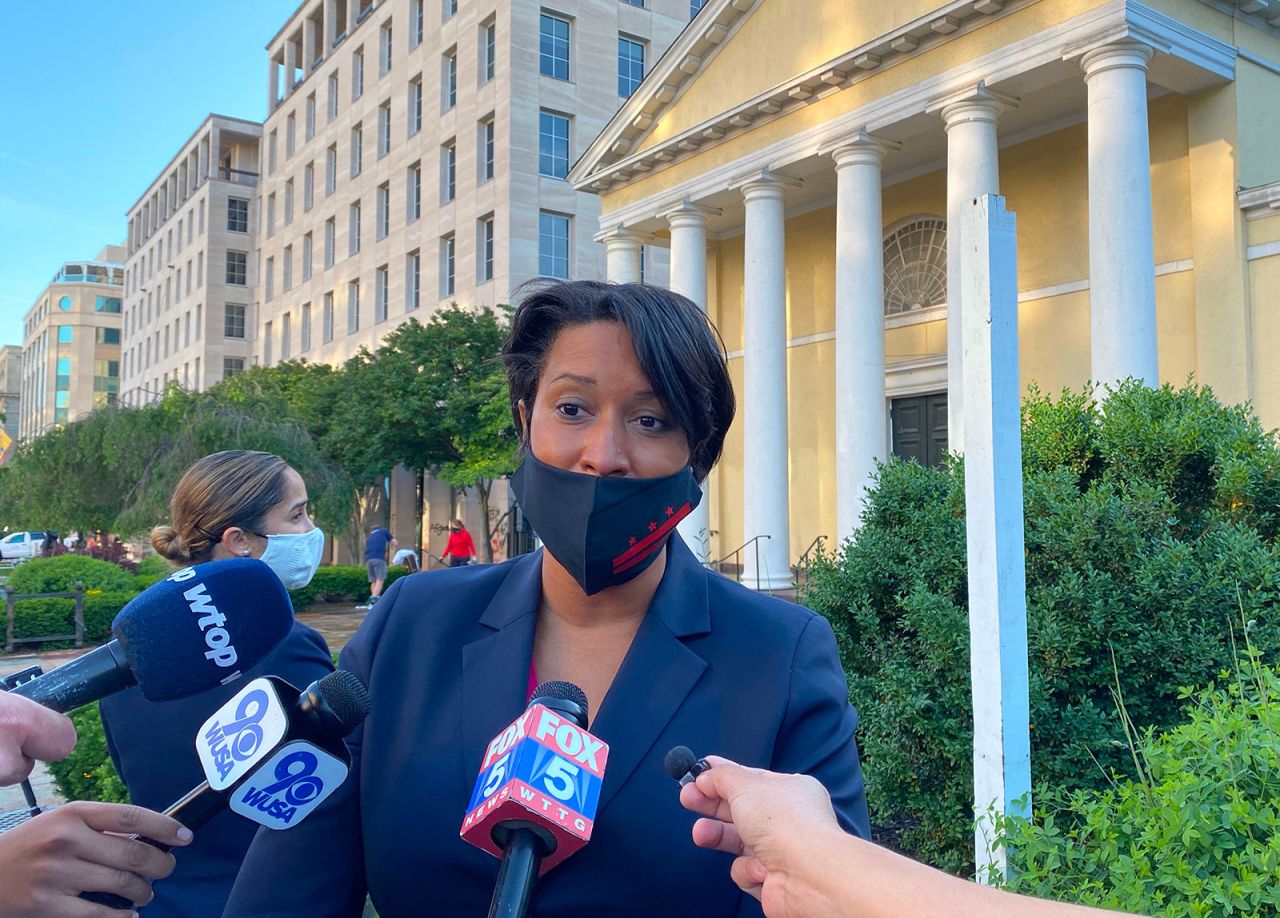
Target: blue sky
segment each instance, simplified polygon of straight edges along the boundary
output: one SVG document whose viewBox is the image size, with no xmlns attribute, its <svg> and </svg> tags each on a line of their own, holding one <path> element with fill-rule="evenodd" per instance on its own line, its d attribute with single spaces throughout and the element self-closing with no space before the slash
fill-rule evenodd
<svg viewBox="0 0 1280 918">
<path fill-rule="evenodd" d="M 117 0 L 111 3 L 58 0 L 5 4 L 7 43 L 0 60 L 3 117 L 11 128 L 0 133 L 0 344 L 22 344 L 22 317 L 64 261 L 93 258 L 105 244 L 124 241 L 127 211 L 209 112 L 257 120 L 265 115 L 267 73 L 265 45 L 298 5 L 297 0 Z"/>
</svg>

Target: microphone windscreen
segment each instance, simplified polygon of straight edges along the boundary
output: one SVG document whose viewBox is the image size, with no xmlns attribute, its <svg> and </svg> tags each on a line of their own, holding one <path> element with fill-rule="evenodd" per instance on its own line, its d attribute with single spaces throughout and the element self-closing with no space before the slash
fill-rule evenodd
<svg viewBox="0 0 1280 918">
<path fill-rule="evenodd" d="M 346 670 L 337 670 L 319 679 L 315 686 L 316 691 L 328 705 L 340 723 L 342 731 L 338 736 L 344 736 L 354 730 L 367 716 L 371 702 L 367 689 L 356 676 Z"/>
<path fill-rule="evenodd" d="M 584 691 L 575 684 L 563 681 L 548 681 L 540 684 L 535 689 L 529 701 L 529 706 L 539 703 L 571 719 L 579 726 L 586 730 L 588 723 L 589 704 Z"/>
<path fill-rule="evenodd" d="M 697 759 L 690 748 L 680 745 L 669 750 L 664 759 L 664 767 L 668 775 L 675 781 L 679 781 L 687 775 L 697 763 Z"/>
<path fill-rule="evenodd" d="M 138 595 L 125 606 L 112 623 L 113 634 L 124 649 L 130 668 L 147 700 L 166 701 L 193 696 L 230 682 L 263 660 L 288 634 L 294 617 L 289 596 L 278 576 L 262 561 L 249 558 L 234 558 L 198 564 L 175 572 Z"/>
</svg>

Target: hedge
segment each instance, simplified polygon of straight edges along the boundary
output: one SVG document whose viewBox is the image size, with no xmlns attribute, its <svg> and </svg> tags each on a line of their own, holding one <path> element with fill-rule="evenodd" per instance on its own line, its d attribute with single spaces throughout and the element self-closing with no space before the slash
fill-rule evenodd
<svg viewBox="0 0 1280 918">
<path fill-rule="evenodd" d="M 1229 624 L 1253 618 L 1253 640 L 1265 655 L 1280 647 L 1280 554 L 1274 541 L 1280 514 L 1280 448 L 1246 408 L 1223 407 L 1206 388 L 1152 389 L 1126 382 L 1108 396 L 1105 415 L 1089 393 L 1065 393 L 1056 403 L 1034 391 L 1023 409 L 1025 532 L 1033 780 L 1066 790 L 1105 788 L 1112 772 L 1128 775 L 1134 767 L 1111 694 L 1118 673 L 1133 720 L 1142 727 L 1168 728 L 1184 721 L 1178 687 L 1203 683 L 1231 664 Z M 972 865 L 972 726 L 962 461 L 955 460 L 940 470 L 895 460 L 881 468 L 858 533 L 834 555 L 816 559 L 802 600 L 831 621 L 848 675 L 851 700 L 862 716 L 859 737 L 873 822 L 907 853 L 953 871 L 968 872 Z"/>
<path fill-rule="evenodd" d="M 46 593 L 70 591 L 76 582 L 81 582 L 88 589 L 96 589 L 105 592 L 128 592 L 134 588 L 134 575 L 112 563 L 78 555 L 62 555 L 48 558 L 33 558 L 19 565 L 7 578 L 6 586 L 18 593 Z"/>
<path fill-rule="evenodd" d="M 59 793 L 67 800 L 94 800 L 125 803 L 129 802 L 128 793 L 107 753 L 98 705 L 94 703 L 69 714 L 76 728 L 77 743 L 70 755 L 61 761 L 50 763 L 48 767 Z"/>
<path fill-rule="evenodd" d="M 75 630 L 74 619 L 74 600 L 67 598 L 46 598 L 16 601 L 14 605 L 14 632 L 16 638 L 38 637 L 58 634 L 73 635 Z M 87 643 L 100 643 L 110 639 L 110 626 L 116 615 L 136 594 L 131 592 L 93 593 L 85 592 L 84 605 L 85 639 Z"/>
<path fill-rule="evenodd" d="M 360 565 L 333 565 L 320 567 L 313 579 L 307 586 L 290 592 L 295 611 L 304 611 L 313 604 L 321 602 L 362 602 L 370 596 L 366 566 Z M 389 567 L 384 590 L 400 577 L 410 572 L 405 567 L 397 565 Z"/>
</svg>

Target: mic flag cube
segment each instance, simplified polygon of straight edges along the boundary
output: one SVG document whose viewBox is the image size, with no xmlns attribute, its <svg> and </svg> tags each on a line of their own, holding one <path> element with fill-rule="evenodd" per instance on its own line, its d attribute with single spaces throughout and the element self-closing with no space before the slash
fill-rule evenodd
<svg viewBox="0 0 1280 918">
<path fill-rule="evenodd" d="M 491 835 L 495 826 L 512 819 L 532 823 L 550 833 L 557 847 L 542 859 L 539 876 L 582 847 L 590 838 L 601 789 L 608 752 L 608 745 L 541 704 L 532 706 L 488 745 L 460 833 L 463 839 L 501 859 L 504 854 Z"/>
<path fill-rule="evenodd" d="M 260 677 L 253 680 L 212 714 L 201 727 L 196 738 L 196 750 L 208 783 L 215 790 L 225 790 L 243 778 L 283 740 L 289 728 L 288 707 L 282 697 L 278 681 L 296 698 L 297 690 L 272 677 Z"/>
<path fill-rule="evenodd" d="M 337 789 L 347 777 L 349 768 L 344 749 L 342 758 L 306 740 L 296 740 L 284 744 L 233 792 L 229 804 L 231 810 L 271 829 L 277 830 L 291 827 L 304 819 Z"/>
</svg>

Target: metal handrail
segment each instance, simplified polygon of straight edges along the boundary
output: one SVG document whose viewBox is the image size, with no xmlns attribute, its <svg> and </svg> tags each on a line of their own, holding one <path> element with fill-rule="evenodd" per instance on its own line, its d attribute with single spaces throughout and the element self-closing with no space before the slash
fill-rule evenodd
<svg viewBox="0 0 1280 918">
<path fill-rule="evenodd" d="M 800 556 L 794 566 L 798 567 L 802 566 L 815 547 L 819 546 L 823 541 L 829 538 L 827 535 L 818 535 L 805 551 Z"/>
<path fill-rule="evenodd" d="M 759 540 L 764 539 L 771 539 L 771 535 L 762 534 L 754 537 L 736 549 L 717 560 L 705 562 L 706 566 L 718 571 L 721 564 L 730 558 L 739 558 L 743 550 L 750 546 L 754 546 L 756 579 L 756 590 L 760 589 Z M 741 566 L 735 559 L 735 565 L 739 568 L 735 573 L 735 581 L 741 583 Z"/>
</svg>

